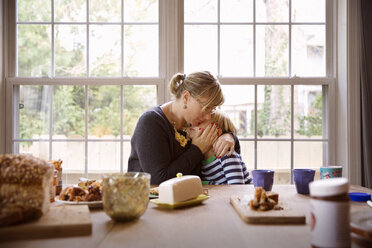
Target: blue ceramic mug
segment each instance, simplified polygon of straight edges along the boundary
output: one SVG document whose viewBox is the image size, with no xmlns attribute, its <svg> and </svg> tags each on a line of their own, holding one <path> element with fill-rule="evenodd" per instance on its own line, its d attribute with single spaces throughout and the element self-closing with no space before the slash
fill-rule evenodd
<svg viewBox="0 0 372 248">
<path fill-rule="evenodd" d="M 274 171 L 272 170 L 252 170 L 253 179 L 253 183 L 255 188 L 260 186 L 266 191 L 271 191 L 273 184 L 274 175 Z"/>
<path fill-rule="evenodd" d="M 313 181 L 314 181 L 315 170 L 311 169 L 293 169 L 294 179 L 295 184 L 297 192 L 297 193 L 302 194 L 309 194 L 309 183 Z"/>
</svg>

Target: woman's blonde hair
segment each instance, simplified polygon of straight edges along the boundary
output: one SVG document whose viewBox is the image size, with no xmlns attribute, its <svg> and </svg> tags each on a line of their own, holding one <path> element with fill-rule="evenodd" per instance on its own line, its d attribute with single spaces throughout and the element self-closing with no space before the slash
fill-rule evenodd
<svg viewBox="0 0 372 248">
<path fill-rule="evenodd" d="M 224 102 L 224 97 L 221 89 L 220 84 L 217 79 L 210 72 L 206 71 L 201 71 L 199 72 L 195 72 L 188 75 L 177 73 L 173 76 L 170 82 L 170 93 L 174 95 L 178 100 L 182 95 L 185 90 L 190 93 L 192 97 L 196 98 L 198 100 L 207 97 L 208 101 L 203 105 L 202 112 L 209 108 L 214 108 L 223 104 Z"/>
<path fill-rule="evenodd" d="M 237 134 L 237 130 L 235 126 L 231 120 L 226 113 L 221 110 L 217 109 L 212 115 L 211 118 L 211 122 L 213 122 L 217 123 L 218 127 L 221 129 L 222 133 L 227 133 L 232 132 L 236 134 Z"/>
</svg>

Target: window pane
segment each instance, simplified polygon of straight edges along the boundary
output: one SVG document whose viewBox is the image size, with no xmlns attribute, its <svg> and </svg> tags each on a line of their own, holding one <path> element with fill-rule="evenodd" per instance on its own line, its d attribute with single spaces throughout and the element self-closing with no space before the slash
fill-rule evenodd
<svg viewBox="0 0 372 248">
<path fill-rule="evenodd" d="M 319 139 L 323 138 L 322 131 L 322 86 L 320 85 L 298 85 L 294 87 L 294 124 L 295 138 L 314 138 Z"/>
<path fill-rule="evenodd" d="M 158 11 L 159 7 L 158 4 L 158 0 L 124 0 L 124 21 L 127 22 L 158 22 L 159 18 L 158 15 Z"/>
<path fill-rule="evenodd" d="M 131 145 L 130 141 L 126 141 L 124 142 L 123 143 L 124 148 L 123 155 L 123 172 L 127 172 L 128 170 L 128 162 L 131 151 Z M 126 139 L 126 136 L 125 137 Z"/>
<path fill-rule="evenodd" d="M 195 71 L 205 70 L 209 71 L 213 74 L 217 75 L 217 63 L 218 59 L 217 54 L 217 26 L 207 25 L 186 25 L 184 30 L 185 34 L 184 51 L 184 68 L 185 72 L 189 73 Z"/>
<path fill-rule="evenodd" d="M 124 101 L 123 128 L 124 138 L 130 138 L 133 132 L 139 118 L 146 110 L 156 105 L 157 103 L 157 91 L 156 86 L 151 85 L 149 86 L 125 85 L 127 86 L 123 86 L 124 90 Z"/>
<path fill-rule="evenodd" d="M 278 184 L 290 184 L 291 170 L 289 169 L 276 169 L 274 175 L 274 192 L 275 190 L 275 185 Z"/>
<path fill-rule="evenodd" d="M 319 169 L 323 164 L 323 142 L 304 142 L 300 141 L 302 142 L 294 142 L 294 168 L 304 168 Z"/>
<path fill-rule="evenodd" d="M 257 125 L 257 134 L 259 138 L 290 138 L 291 130 L 291 110 L 290 106 L 291 98 L 291 86 L 277 85 L 258 85 L 257 88 L 257 114 L 258 118 Z"/>
<path fill-rule="evenodd" d="M 269 77 L 288 76 L 288 61 L 289 57 L 288 42 L 289 38 L 288 33 L 288 25 L 258 25 L 256 28 L 256 70 L 256 76 L 263 77 Z"/>
<path fill-rule="evenodd" d="M 55 21 L 60 22 L 86 22 L 86 0 L 54 0 Z"/>
<path fill-rule="evenodd" d="M 254 159 L 255 161 L 254 154 L 254 142 L 248 141 L 240 141 L 241 153 L 242 158 L 248 170 L 249 170 L 250 176 L 252 176 L 251 171 L 252 170 L 254 169 Z"/>
<path fill-rule="evenodd" d="M 89 63 L 91 76 L 121 76 L 121 29 L 120 25 L 90 25 L 89 44 L 89 57 L 90 61 Z"/>
<path fill-rule="evenodd" d="M 30 154 L 36 157 L 38 157 L 42 159 L 47 160 L 49 159 L 49 142 L 15 142 L 14 145 L 14 151 L 18 151 L 20 155 L 21 154 Z"/>
<path fill-rule="evenodd" d="M 124 76 L 138 76 L 142 77 L 151 76 L 159 76 L 159 46 L 158 25 L 124 25 Z"/>
<path fill-rule="evenodd" d="M 121 22 L 121 0 L 101 1 L 103 0 L 89 0 L 89 21 L 92 22 Z"/>
<path fill-rule="evenodd" d="M 49 139 L 50 108 L 50 86 L 20 86 L 20 93 L 19 102 L 16 106 L 18 105 L 19 109 L 19 133 L 16 132 L 16 138 L 27 139 Z"/>
<path fill-rule="evenodd" d="M 253 22 L 253 0 L 221 0 L 220 3 L 220 21 L 223 22 Z"/>
<path fill-rule="evenodd" d="M 259 22 L 288 22 L 289 14 L 289 5 L 288 0 L 257 0 L 256 3 L 256 21 Z"/>
<path fill-rule="evenodd" d="M 55 76 L 86 76 L 86 25 L 55 25 Z"/>
<path fill-rule="evenodd" d="M 84 177 L 85 165 L 85 146 L 84 142 L 64 142 L 53 142 L 52 147 L 52 158 L 57 160 L 60 159 L 63 161 L 62 168 L 63 166 L 63 171 L 62 176 L 63 184 L 77 184 L 80 177 Z"/>
<path fill-rule="evenodd" d="M 53 139 L 79 139 L 84 138 L 85 134 L 85 93 L 84 86 L 54 86 L 53 107 Z"/>
<path fill-rule="evenodd" d="M 293 25 L 292 28 L 292 76 L 309 76 L 314 77 L 321 76 L 325 76 L 325 25 Z"/>
<path fill-rule="evenodd" d="M 17 0 L 17 9 L 18 21 L 31 22 L 46 22 L 51 21 L 51 1 L 49 0 L 32 0 L 34 1 L 26 0 Z"/>
<path fill-rule="evenodd" d="M 220 75 L 224 76 L 237 77 L 241 76 L 244 77 L 249 77 L 253 76 L 253 32 L 252 25 L 222 25 L 220 29 L 221 43 L 221 49 L 220 62 L 221 70 Z"/>
<path fill-rule="evenodd" d="M 238 136 L 246 138 L 254 138 L 255 122 L 254 97 L 255 92 L 254 89 L 254 85 L 222 85 L 222 90 L 225 98 L 225 102 L 221 107 L 222 110 L 227 113 L 230 118 L 233 122 L 238 131 Z"/>
<path fill-rule="evenodd" d="M 96 176 L 97 179 L 101 179 L 103 173 L 120 172 L 120 142 L 88 142 L 88 170 L 90 173 L 99 172 Z"/>
<path fill-rule="evenodd" d="M 257 169 L 272 169 L 276 171 L 278 169 L 290 169 L 290 164 L 291 148 L 290 142 L 263 141 L 261 142 L 257 142 Z"/>
<path fill-rule="evenodd" d="M 23 25 L 19 24 L 17 32 L 17 52 L 18 72 L 18 76 L 26 76 L 39 77 L 44 76 L 51 75 L 51 25 Z"/>
<path fill-rule="evenodd" d="M 292 0 L 291 7 L 292 5 L 292 22 L 325 22 L 325 0 L 314 0 L 310 1 L 296 0 Z"/>
<path fill-rule="evenodd" d="M 217 11 L 218 11 L 217 7 L 218 3 L 217 0 L 185 0 L 184 3 L 184 22 L 217 22 Z"/>
<path fill-rule="evenodd" d="M 93 139 L 102 138 L 109 139 L 120 138 L 120 112 L 120 86 L 88 86 L 88 107 L 89 111 L 88 124 L 88 132 L 89 138 Z"/>
</svg>

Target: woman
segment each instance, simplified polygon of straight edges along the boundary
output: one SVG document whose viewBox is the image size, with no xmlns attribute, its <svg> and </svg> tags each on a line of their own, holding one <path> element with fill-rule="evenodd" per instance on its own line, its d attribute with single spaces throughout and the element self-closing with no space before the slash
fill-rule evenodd
<svg viewBox="0 0 372 248">
<path fill-rule="evenodd" d="M 185 174 L 201 175 L 201 163 L 204 157 L 203 153 L 207 152 L 213 145 L 216 157 L 221 157 L 227 153 L 232 154 L 235 145 L 235 150 L 240 153 L 240 147 L 236 137 L 230 134 L 225 134 L 218 137 L 218 129 L 217 125 L 211 125 L 189 142 L 186 138 L 186 128 L 190 126 L 197 126 L 206 121 L 211 120 L 211 114 L 216 107 L 223 104 L 224 99 L 219 82 L 213 75 L 205 71 L 185 75 L 178 73 L 173 76 L 170 83 L 170 93 L 174 95 L 176 99 L 148 110 L 140 117 L 131 140 L 131 153 L 128 162 L 128 171 L 140 171 L 151 173 L 151 184 L 157 185 L 166 180 L 175 177 L 178 172 Z"/>
</svg>

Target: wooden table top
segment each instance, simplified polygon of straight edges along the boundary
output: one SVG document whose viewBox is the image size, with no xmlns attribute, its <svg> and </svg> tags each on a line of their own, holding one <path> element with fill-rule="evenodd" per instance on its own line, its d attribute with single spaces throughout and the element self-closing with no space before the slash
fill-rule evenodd
<svg viewBox="0 0 372 248">
<path fill-rule="evenodd" d="M 91 210 L 91 217 L 93 225 L 92 235 L 88 236 L 16 241 L 0 243 L 0 247 L 44 247 L 48 248 L 69 247 L 100 247 L 104 248 L 111 247 L 149 247 L 153 248 L 178 247 L 284 247 L 310 247 L 309 208 L 310 196 L 297 194 L 294 185 L 274 185 L 272 190 L 280 195 L 279 200 L 287 200 L 292 208 L 303 211 L 306 215 L 306 224 L 298 225 L 255 225 L 244 223 L 230 203 L 230 195 L 236 195 L 253 194 L 254 190 L 253 185 L 213 186 L 203 186 L 209 190 L 210 199 L 200 205 L 175 210 L 158 208 L 155 204 L 150 202 L 144 215 L 137 220 L 125 223 L 116 223 L 107 216 L 103 210 Z M 372 210 L 366 203 L 351 202 L 351 212 Z M 358 186 L 350 186 L 350 192 L 363 192 L 372 193 L 372 190 Z"/>
</svg>

